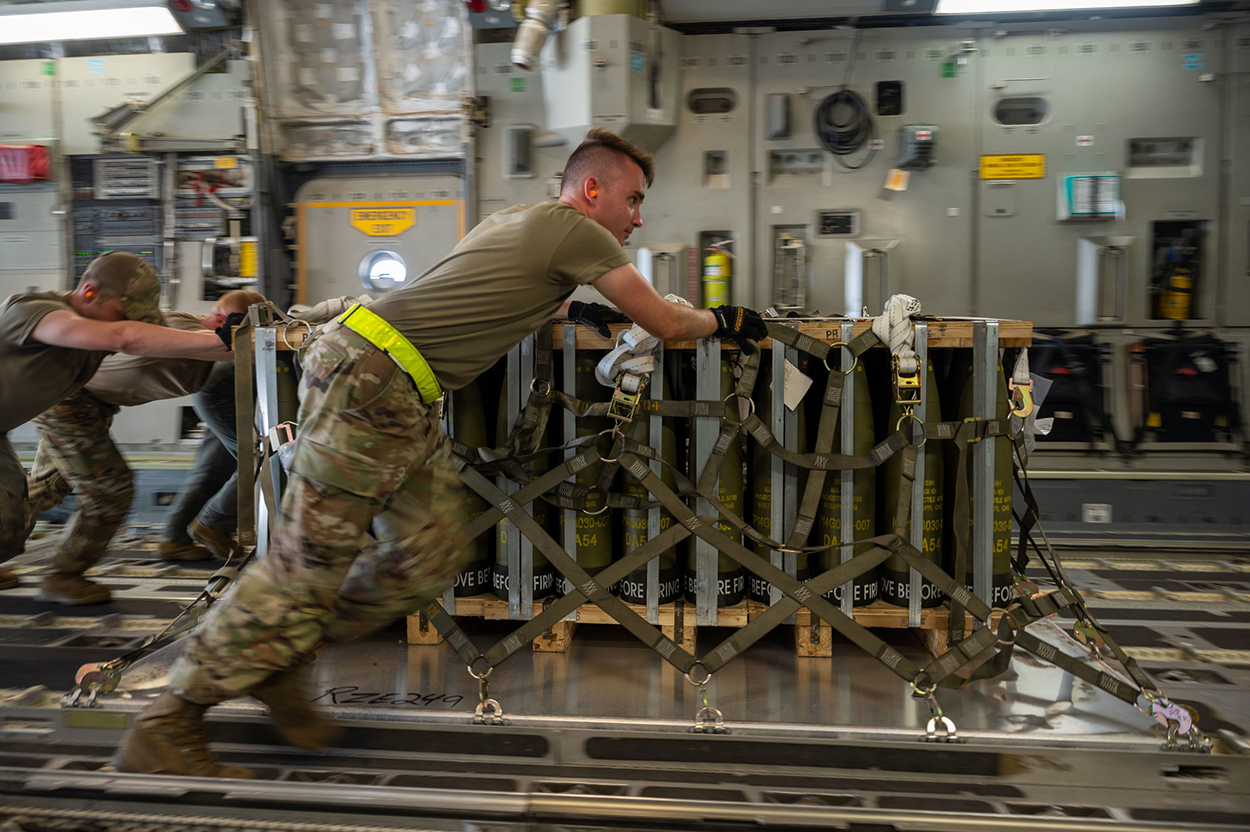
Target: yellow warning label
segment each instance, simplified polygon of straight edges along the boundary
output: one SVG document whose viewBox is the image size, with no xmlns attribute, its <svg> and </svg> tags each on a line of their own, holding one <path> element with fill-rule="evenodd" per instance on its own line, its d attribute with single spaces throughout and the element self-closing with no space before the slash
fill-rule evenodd
<svg viewBox="0 0 1250 832">
<path fill-rule="evenodd" d="M 1040 179 L 1045 178 L 1045 154 L 1025 154 L 1021 155 L 981 155 L 980 178 L 984 180 L 1007 180 Z"/>
<path fill-rule="evenodd" d="M 238 158 L 231 156 L 225 157 L 217 157 L 214 161 L 214 167 L 217 169 L 234 169 L 238 167 Z"/>
<path fill-rule="evenodd" d="M 1162 418 L 1160 413 L 1156 412 L 1152 412 L 1148 414 L 1147 421 L 1147 427 L 1154 428 L 1162 428 Z"/>
<path fill-rule="evenodd" d="M 353 209 L 349 218 L 352 226 L 366 235 L 378 237 L 397 236 L 416 225 L 416 208 L 388 208 L 386 209 Z"/>
<path fill-rule="evenodd" d="M 257 275 L 257 243 L 253 241 L 245 241 L 240 244 L 240 253 L 239 276 L 243 278 L 255 278 Z"/>
</svg>

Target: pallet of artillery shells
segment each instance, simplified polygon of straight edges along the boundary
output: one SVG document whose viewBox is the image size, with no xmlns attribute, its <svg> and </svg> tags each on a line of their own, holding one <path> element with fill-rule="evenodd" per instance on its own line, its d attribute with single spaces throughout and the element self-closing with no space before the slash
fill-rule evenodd
<svg viewBox="0 0 1250 832">
<path fill-rule="evenodd" d="M 531 642 L 535 652 L 567 652 L 579 624 L 618 625 L 617 621 L 594 604 L 587 603 L 580 606 L 571 617 L 559 622 Z M 795 614 L 793 640 L 798 657 L 828 658 L 832 656 L 834 637 L 831 626 L 803 608 Z M 659 626 L 663 633 L 689 651 L 694 651 L 697 628 L 694 603 L 681 601 L 659 606 Z M 867 628 L 905 629 L 909 627 L 908 608 L 877 602 L 854 609 L 854 620 Z M 943 606 L 922 610 L 920 627 L 913 628 L 928 651 L 936 657 L 947 649 L 948 609 Z M 479 618 L 487 620 L 510 620 L 508 602 L 489 595 L 456 598 L 454 615 L 459 618 Z M 768 605 L 748 600 L 717 610 L 717 627 L 741 628 L 766 610 Z M 421 612 L 407 617 L 407 642 L 412 645 L 439 645 L 444 639 Z M 631 604 L 630 608 L 641 617 L 645 615 L 645 607 Z"/>
</svg>

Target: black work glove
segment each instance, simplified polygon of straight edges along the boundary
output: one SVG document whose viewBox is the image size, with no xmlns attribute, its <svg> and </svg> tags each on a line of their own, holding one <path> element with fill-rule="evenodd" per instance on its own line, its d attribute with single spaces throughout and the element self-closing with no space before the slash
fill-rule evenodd
<svg viewBox="0 0 1250 832">
<path fill-rule="evenodd" d="M 215 331 L 216 334 L 222 341 L 228 349 L 232 349 L 232 343 L 234 327 L 238 326 L 246 317 L 246 313 L 231 313 L 226 319 Z"/>
<path fill-rule="evenodd" d="M 767 336 L 768 332 L 765 324 L 758 312 L 744 307 L 723 305 L 711 309 L 717 320 L 719 329 L 713 334 L 723 339 L 731 339 L 745 352 L 753 352 L 748 346 L 748 341 L 758 342 Z"/>
<path fill-rule="evenodd" d="M 589 326 L 597 331 L 603 338 L 611 338 L 611 333 L 607 324 L 612 323 L 633 323 L 630 319 L 622 313 L 603 304 L 591 302 L 569 301 L 568 320 Z"/>
</svg>

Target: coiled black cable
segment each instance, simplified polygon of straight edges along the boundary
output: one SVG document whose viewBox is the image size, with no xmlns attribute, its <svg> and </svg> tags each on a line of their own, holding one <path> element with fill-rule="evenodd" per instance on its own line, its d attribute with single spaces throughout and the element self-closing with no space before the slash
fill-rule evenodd
<svg viewBox="0 0 1250 832">
<path fill-rule="evenodd" d="M 872 150 L 859 164 L 850 164 L 843 158 L 858 152 L 876 136 L 874 120 L 867 101 L 856 92 L 844 87 L 824 99 L 814 113 L 814 128 L 819 141 L 843 167 L 853 170 L 862 168 L 872 160 L 876 151 Z M 835 121 L 835 113 L 847 113 L 845 121 Z"/>
</svg>

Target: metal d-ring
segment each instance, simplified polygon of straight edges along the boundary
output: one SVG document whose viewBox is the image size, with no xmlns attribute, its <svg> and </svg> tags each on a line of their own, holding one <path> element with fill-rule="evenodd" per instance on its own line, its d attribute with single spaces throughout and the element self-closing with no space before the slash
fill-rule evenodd
<svg viewBox="0 0 1250 832">
<path fill-rule="evenodd" d="M 939 715 L 928 720 L 926 727 L 926 740 L 942 742 L 959 742 L 956 725 L 947 716 Z M 937 729 L 940 724 L 943 730 L 940 734 Z"/>
<path fill-rule="evenodd" d="M 896 425 L 896 433 L 900 430 L 904 421 L 909 419 L 914 422 L 920 424 L 923 429 L 925 423 L 922 418 L 916 415 L 912 409 L 907 409 L 900 417 Z M 917 446 L 917 450 L 923 449 L 928 440 L 922 429 L 922 442 Z"/>
<path fill-rule="evenodd" d="M 609 507 L 606 501 L 606 495 L 605 497 L 605 505 L 600 510 L 592 512 L 584 508 L 580 512 L 589 516 L 597 516 L 605 512 Z M 598 485 L 594 486 L 590 486 L 587 490 L 587 493 L 598 490 Z M 603 460 L 606 462 L 615 462 L 615 460 Z"/>
<path fill-rule="evenodd" d="M 484 656 L 480 656 L 471 664 L 467 665 L 467 669 L 470 675 L 475 679 L 480 681 L 484 680 L 490 675 L 493 670 L 493 665 L 490 665 L 488 660 Z M 474 666 L 478 661 L 487 662 L 487 668 L 484 672 L 479 674 L 474 670 Z"/>
<path fill-rule="evenodd" d="M 1005 619 L 1011 625 L 1012 637 L 1011 641 L 1006 641 L 996 636 L 996 644 L 1003 646 L 1012 646 L 1016 644 L 1015 637 L 1018 631 L 1014 621 L 1010 617 L 1006 608 L 996 607 L 992 607 L 989 616 L 986 621 L 986 626 L 989 626 L 995 612 L 1001 613 L 999 621 L 1000 623 Z"/>
<path fill-rule="evenodd" d="M 610 435 L 616 436 L 619 433 L 616 427 L 603 430 L 598 433 L 597 436 Z M 607 459 L 600 456 L 598 460 L 602 463 L 609 463 L 609 464 L 618 462 L 618 458 Z M 602 509 L 600 512 L 588 512 L 583 508 L 584 513 L 593 515 L 602 513 Z M 604 510 L 606 510 L 606 504 Z"/>
<path fill-rule="evenodd" d="M 531 380 L 530 387 L 532 393 L 537 395 L 546 396 L 550 394 L 552 388 L 550 380 L 542 379 L 536 377 Z M 537 386 L 540 382 L 545 387 L 540 391 Z"/>
<path fill-rule="evenodd" d="M 747 418 L 755 414 L 755 402 L 753 398 L 744 396 L 740 396 L 736 392 L 732 392 L 721 400 L 723 404 L 728 402 L 730 398 L 737 397 L 741 399 L 745 399 L 749 405 Z"/>
<path fill-rule="evenodd" d="M 856 369 L 860 357 L 852 352 L 853 361 L 851 367 L 844 371 L 844 375 L 848 375 Z M 839 347 L 847 349 L 850 353 L 850 345 L 846 342 L 837 341 L 830 344 L 829 347 Z M 822 360 L 827 370 L 831 372 L 834 370 L 829 365 L 827 357 Z"/>
<path fill-rule="evenodd" d="M 705 687 L 713 675 L 700 661 L 692 665 L 691 670 L 685 673 L 686 680 L 696 687 Z M 701 668 L 706 675 L 702 681 L 696 681 L 691 675 L 695 670 L 695 668 Z"/>
<path fill-rule="evenodd" d="M 699 733 L 709 732 L 718 734 L 723 733 L 727 733 L 724 726 L 724 722 L 723 713 L 717 708 L 710 706 L 705 706 L 698 711 L 695 717 L 695 725 L 692 730 Z M 712 725 L 708 727 L 708 717 L 712 718 Z"/>
</svg>

